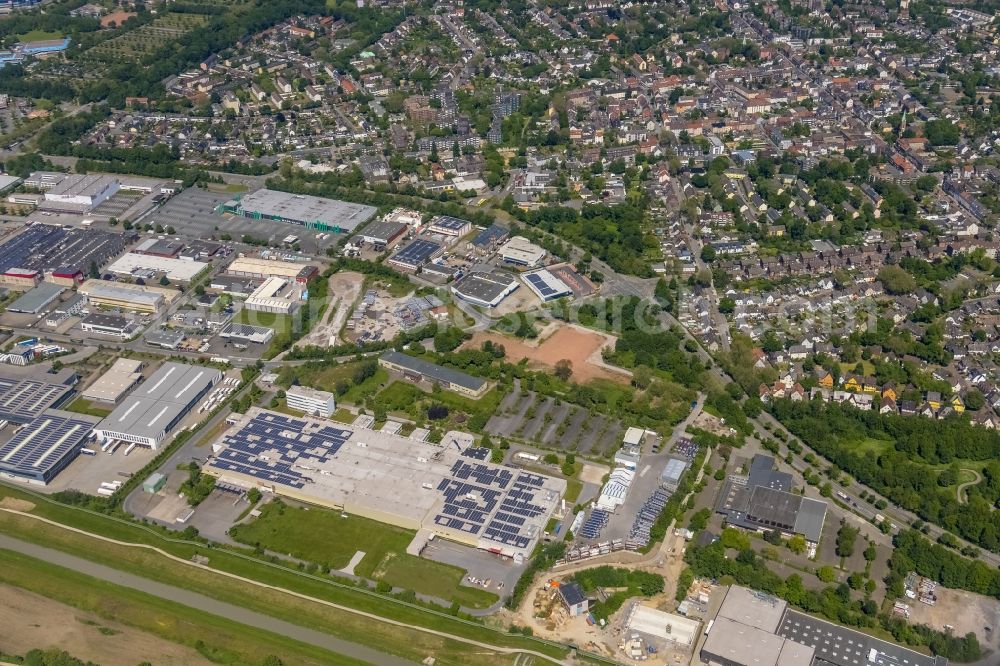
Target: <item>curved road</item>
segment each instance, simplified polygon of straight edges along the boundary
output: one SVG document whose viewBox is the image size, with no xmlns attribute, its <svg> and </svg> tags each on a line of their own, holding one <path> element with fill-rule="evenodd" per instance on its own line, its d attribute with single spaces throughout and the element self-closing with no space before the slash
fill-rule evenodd
<svg viewBox="0 0 1000 666">
<path fill-rule="evenodd" d="M 967 499 L 965 491 L 970 487 L 977 485 L 982 481 L 982 475 L 976 470 L 968 468 L 963 468 L 963 471 L 969 471 L 974 475 L 974 479 L 970 481 L 959 484 L 957 488 L 957 501 L 962 504 L 967 503 Z"/>
<path fill-rule="evenodd" d="M 127 587 L 164 599 L 191 607 L 255 628 L 275 633 L 340 654 L 375 664 L 385 664 L 395 666 L 410 666 L 414 663 L 364 646 L 340 639 L 325 633 L 300 626 L 241 607 L 216 600 L 201 594 L 164 584 L 121 571 L 71 555 L 0 534 L 0 548 L 16 552 L 102 580 Z"/>
</svg>

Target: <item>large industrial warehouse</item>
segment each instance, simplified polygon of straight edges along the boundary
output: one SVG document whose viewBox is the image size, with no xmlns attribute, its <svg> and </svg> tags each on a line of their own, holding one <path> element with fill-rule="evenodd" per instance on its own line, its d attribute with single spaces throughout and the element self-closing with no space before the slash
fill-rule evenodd
<svg viewBox="0 0 1000 666">
<path fill-rule="evenodd" d="M 223 204 L 221 210 L 252 219 L 262 219 L 278 221 L 299 225 L 315 230 L 337 233 L 352 231 L 375 215 L 377 211 L 375 207 L 332 199 L 288 193 L 263 188 Z"/>
<path fill-rule="evenodd" d="M 12 423 L 23 424 L 32 421 L 47 409 L 56 408 L 68 402 L 74 393 L 73 385 L 77 378 L 76 373 L 67 367 L 55 375 L 41 374 L 37 377 L 24 377 L 7 374 L 0 370 L 0 420 L 8 421 Z"/>
<path fill-rule="evenodd" d="M 47 484 L 79 455 L 80 450 L 91 436 L 92 431 L 100 419 L 96 417 L 56 410 L 48 410 L 24 426 L 8 441 L 0 447 L 0 475 L 12 477 L 19 480 L 37 484 Z"/>
<path fill-rule="evenodd" d="M 221 372 L 211 368 L 168 362 L 163 365 L 98 425 L 95 433 L 102 442 L 110 440 L 139 444 L 156 449 L 166 436 L 210 390 L 223 377 Z"/>
<path fill-rule="evenodd" d="M 443 446 L 371 430 L 351 430 L 337 423 L 305 417 L 297 418 L 254 407 L 213 446 L 214 456 L 203 469 L 226 483 L 242 487 L 258 487 L 308 503 L 329 507 L 440 537 L 517 559 L 530 555 L 565 493 L 566 481 L 487 463 L 488 449 L 463 447 L 458 437 L 446 435 Z"/>
<path fill-rule="evenodd" d="M 699 655 L 702 662 L 724 666 L 945 666 L 949 661 L 942 657 L 929 656 L 849 628 L 831 623 L 788 608 L 787 602 L 767 594 L 735 585 L 730 587 L 715 619 L 705 631 L 707 636 Z"/>
</svg>

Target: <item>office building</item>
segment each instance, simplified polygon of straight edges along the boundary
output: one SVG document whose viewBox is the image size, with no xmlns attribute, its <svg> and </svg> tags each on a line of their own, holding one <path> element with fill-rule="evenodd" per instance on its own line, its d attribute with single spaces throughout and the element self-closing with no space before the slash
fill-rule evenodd
<svg viewBox="0 0 1000 666">
<path fill-rule="evenodd" d="M 141 329 L 140 325 L 133 320 L 117 315 L 97 313 L 93 313 L 86 316 L 80 323 L 80 328 L 85 332 L 124 339 L 128 339 L 138 334 Z"/>
<path fill-rule="evenodd" d="M 286 390 L 286 400 L 289 408 L 303 412 L 310 415 L 328 418 L 332 415 L 336 407 L 334 397 L 332 393 L 301 386 L 292 386 Z"/>
</svg>

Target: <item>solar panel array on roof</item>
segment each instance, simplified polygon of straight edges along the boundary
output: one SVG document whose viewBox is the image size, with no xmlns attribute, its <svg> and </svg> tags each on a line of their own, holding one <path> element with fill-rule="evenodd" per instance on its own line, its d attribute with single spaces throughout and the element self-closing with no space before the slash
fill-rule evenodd
<svg viewBox="0 0 1000 666">
<path fill-rule="evenodd" d="M 18 378 L 0 377 L 0 419 L 18 423 L 28 423 L 47 409 L 57 406 L 66 400 L 73 390 L 71 386 L 65 384 L 29 378 Z"/>
<path fill-rule="evenodd" d="M 873 637 L 855 630 L 816 618 L 788 608 L 775 634 L 814 649 L 817 663 L 828 664 L 835 666 L 942 666 L 947 663 L 947 659 L 918 653 L 908 648 Z"/>
<path fill-rule="evenodd" d="M 352 435 L 352 431 L 329 425 L 317 427 L 315 422 L 262 411 L 240 429 L 224 437 L 223 442 L 226 446 L 218 455 L 212 466 L 222 469 L 248 475 L 266 484 L 278 484 L 298 489 L 313 481 L 307 474 L 313 467 L 307 463 L 315 464 L 329 461 Z"/>
<path fill-rule="evenodd" d="M 76 229 L 66 230 L 59 226 L 43 224 L 34 224 L 6 241 L 0 244 L 0 273 L 16 268 L 36 270 L 41 272 L 68 267 L 86 271 L 92 263 L 100 267 L 112 257 L 124 251 L 126 244 L 126 238 L 121 234 L 93 229 Z"/>
<path fill-rule="evenodd" d="M 441 511 L 434 519 L 435 524 L 480 536 L 488 540 L 522 549 L 527 548 L 534 538 L 534 532 L 526 529 L 531 527 L 530 520 L 546 513 L 546 507 L 535 502 L 535 492 L 544 485 L 544 478 L 538 475 L 510 470 L 458 460 L 451 468 L 451 477 L 442 479 L 437 488 L 445 498 Z M 471 448 L 463 452 L 463 456 L 484 461 L 489 451 L 484 448 Z"/>
<path fill-rule="evenodd" d="M 527 283 L 530 288 L 544 301 L 551 300 L 573 294 L 572 290 L 560 280 L 546 271 L 542 270 L 532 273 L 524 274 L 522 277 Z"/>
<path fill-rule="evenodd" d="M 0 472 L 46 484 L 77 456 L 82 445 L 90 436 L 100 418 L 50 409 L 20 429 L 10 441 L 0 447 Z"/>
<path fill-rule="evenodd" d="M 412 267 L 418 267 L 422 265 L 432 258 L 443 247 L 438 243 L 427 239 L 417 238 L 412 241 L 390 258 L 390 261 Z"/>
</svg>

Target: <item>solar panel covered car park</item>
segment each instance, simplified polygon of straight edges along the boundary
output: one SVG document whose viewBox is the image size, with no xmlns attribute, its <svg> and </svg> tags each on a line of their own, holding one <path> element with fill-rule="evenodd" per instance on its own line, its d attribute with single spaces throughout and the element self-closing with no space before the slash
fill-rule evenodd
<svg viewBox="0 0 1000 666">
<path fill-rule="evenodd" d="M 56 410 L 48 410 L 23 427 L 7 442 L 0 446 L 0 474 L 7 475 L 34 483 L 47 484 L 63 469 L 74 460 L 101 418 Z"/>
<path fill-rule="evenodd" d="M 465 448 L 455 443 L 444 446 L 426 443 L 389 433 L 344 427 L 328 421 L 307 417 L 297 418 L 253 407 L 248 414 L 213 446 L 214 455 L 204 470 L 231 485 L 246 487 L 257 486 L 300 501 L 338 509 L 413 530 L 427 529 L 444 538 L 512 557 L 529 555 L 565 492 L 567 482 L 486 462 L 487 449 Z"/>
</svg>

